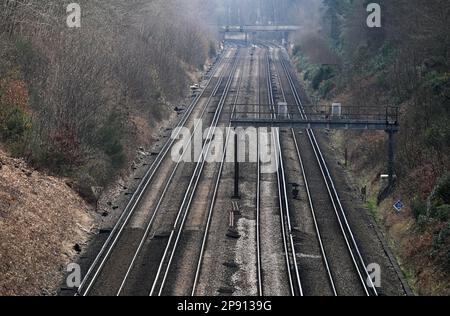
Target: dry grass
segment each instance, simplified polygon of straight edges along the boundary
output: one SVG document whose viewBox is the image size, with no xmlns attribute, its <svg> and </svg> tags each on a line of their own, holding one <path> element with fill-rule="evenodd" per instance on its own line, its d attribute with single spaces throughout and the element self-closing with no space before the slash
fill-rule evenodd
<svg viewBox="0 0 450 316">
<path fill-rule="evenodd" d="M 8 157 L 4 152 L 0 151 L 1 168 L 0 175 L 0 295 L 53 295 L 61 281 L 62 273 L 67 265 L 74 260 L 76 254 L 73 248 L 76 243 L 83 245 L 87 242 L 90 232 L 93 227 L 93 218 L 90 214 L 89 207 L 60 179 L 50 177 L 32 170 L 22 161 Z"/>
</svg>

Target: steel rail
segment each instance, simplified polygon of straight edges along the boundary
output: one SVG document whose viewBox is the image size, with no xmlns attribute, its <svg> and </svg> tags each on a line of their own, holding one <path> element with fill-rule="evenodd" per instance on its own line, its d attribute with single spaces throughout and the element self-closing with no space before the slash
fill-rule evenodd
<svg viewBox="0 0 450 316">
<path fill-rule="evenodd" d="M 276 148 L 276 152 L 275 156 L 277 169 L 278 186 L 280 207 L 280 215 L 285 253 L 291 292 L 292 296 L 298 295 L 303 296 L 303 292 L 296 256 L 295 246 L 293 240 L 292 228 L 290 218 L 290 214 L 287 193 L 287 189 L 283 158 L 281 152 L 279 129 L 274 127 L 272 134 L 272 138 Z M 268 70 L 267 68 L 267 82 L 269 94 L 269 103 L 273 112 L 272 117 L 276 118 L 274 105 L 275 101 L 273 88 L 271 78 L 271 67 L 269 55 L 268 54 L 267 59 Z M 289 246 L 292 259 L 289 258 Z M 291 268 L 295 274 L 295 278 L 292 274 Z M 283 211 L 284 208 L 286 212 Z"/>
<path fill-rule="evenodd" d="M 261 200 L 260 202 L 261 194 L 261 168 L 260 145 L 260 131 L 258 128 L 257 133 L 257 179 L 256 202 L 256 234 L 257 256 L 257 276 L 258 296 L 264 296 L 263 280 L 262 273 L 262 264 L 261 241 Z M 258 56 L 258 104 L 260 104 L 262 99 L 261 92 L 261 75 L 264 71 L 262 69 L 261 56 Z M 259 118 L 260 118 L 260 114 L 254 114 Z"/>
</svg>

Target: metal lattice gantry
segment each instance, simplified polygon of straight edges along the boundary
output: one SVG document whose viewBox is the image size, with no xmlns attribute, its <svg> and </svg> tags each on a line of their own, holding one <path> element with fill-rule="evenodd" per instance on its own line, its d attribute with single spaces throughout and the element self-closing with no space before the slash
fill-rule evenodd
<svg viewBox="0 0 450 316">
<path fill-rule="evenodd" d="M 389 136 L 388 165 L 389 186 L 393 185 L 394 177 L 395 143 L 394 136 L 399 130 L 399 108 L 391 106 L 377 106 L 373 107 L 361 106 L 343 106 L 339 103 L 335 103 L 331 105 L 304 105 L 300 107 L 281 102 L 270 110 L 268 105 L 258 104 L 240 104 L 236 106 L 236 110 L 232 113 L 231 124 L 234 128 L 282 128 L 305 129 L 325 129 L 348 130 L 368 130 L 375 131 L 379 130 L 387 132 Z M 238 177 L 238 170 L 235 176 Z"/>
<path fill-rule="evenodd" d="M 237 106 L 236 110 L 232 115 L 231 124 L 235 127 L 253 127 L 257 128 L 266 127 L 291 128 L 298 129 L 328 129 L 351 130 L 380 130 L 396 132 L 399 130 L 399 108 L 390 106 L 369 107 L 361 106 L 343 106 L 339 104 L 329 105 L 304 105 L 301 112 L 299 112 L 297 105 L 289 105 L 285 103 L 279 103 L 272 111 L 266 110 L 270 107 L 266 105 L 254 104 L 242 104 Z"/>
</svg>

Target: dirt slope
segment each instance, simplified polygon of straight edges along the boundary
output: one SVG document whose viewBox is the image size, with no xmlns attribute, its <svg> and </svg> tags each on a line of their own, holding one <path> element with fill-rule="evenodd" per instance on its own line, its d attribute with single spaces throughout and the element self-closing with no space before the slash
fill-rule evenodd
<svg viewBox="0 0 450 316">
<path fill-rule="evenodd" d="M 66 268 L 68 263 L 73 261 L 77 254 L 73 247 L 77 244 L 84 246 L 94 225 L 93 216 L 88 206 L 63 180 L 48 176 L 32 170 L 22 161 L 8 157 L 4 152 L 0 150 L 0 295 L 51 295 L 56 293 L 56 288 L 61 282 L 62 273 Z"/>
</svg>

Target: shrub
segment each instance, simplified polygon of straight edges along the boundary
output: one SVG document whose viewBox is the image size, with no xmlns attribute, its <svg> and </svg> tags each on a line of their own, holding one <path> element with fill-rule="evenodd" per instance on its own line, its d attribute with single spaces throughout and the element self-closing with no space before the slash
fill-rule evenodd
<svg viewBox="0 0 450 316">
<path fill-rule="evenodd" d="M 381 89 L 385 90 L 389 89 L 388 74 L 389 73 L 385 71 L 381 71 L 377 74 L 376 75 L 376 83 L 380 88 Z"/>
<path fill-rule="evenodd" d="M 387 42 L 389 43 L 384 44 L 382 48 L 380 49 L 378 54 L 373 57 L 370 61 L 368 65 L 369 69 L 368 69 L 371 74 L 375 74 L 381 72 L 386 69 L 389 64 L 391 63 L 394 56 L 395 50 L 392 44 L 393 43 Z"/>
<path fill-rule="evenodd" d="M 4 111 L 0 108 L 0 115 L 3 119 L 0 119 L 0 136 L 3 141 L 11 142 L 15 142 L 20 140 L 23 136 L 26 130 L 29 128 L 30 124 L 29 118 L 27 116 L 24 112 L 17 108 L 13 108 L 8 111 Z"/>
<path fill-rule="evenodd" d="M 420 231 L 424 232 L 429 224 L 430 224 L 430 220 L 428 216 L 424 214 L 425 215 L 419 215 L 419 216 L 416 221 L 418 227 Z"/>
<path fill-rule="evenodd" d="M 18 64 L 21 65 L 22 69 L 28 74 L 32 73 L 34 69 L 39 63 L 39 59 L 34 50 L 31 42 L 24 39 L 18 39 L 15 44 L 16 52 L 16 59 Z"/>
<path fill-rule="evenodd" d="M 108 119 L 105 123 L 102 128 L 99 129 L 97 133 L 98 137 L 98 148 L 100 149 L 110 158 L 112 167 L 115 168 L 121 168 L 124 164 L 126 162 L 126 158 L 123 147 L 121 143 L 122 133 L 123 135 L 122 121 L 120 115 L 116 113 L 112 113 Z"/>
<path fill-rule="evenodd" d="M 436 71 L 432 71 L 426 75 L 425 79 L 423 83 L 425 88 L 426 88 L 430 89 L 433 93 L 434 95 L 439 96 L 447 96 L 448 98 L 450 91 L 450 73 L 439 73 Z"/>
<path fill-rule="evenodd" d="M 444 222 L 448 221 L 450 217 L 450 206 L 449 204 L 445 204 L 431 209 L 430 216 L 434 219 Z"/>
<path fill-rule="evenodd" d="M 97 201 L 97 197 L 94 192 L 93 188 L 97 185 L 95 180 L 92 176 L 87 173 L 83 172 L 81 172 L 76 175 L 75 180 L 75 188 L 82 198 L 88 202 L 89 203 L 94 203 Z"/>
<path fill-rule="evenodd" d="M 215 42 L 211 41 L 209 44 L 209 53 L 208 51 L 209 58 L 214 58 L 217 54 L 216 46 Z"/>
<path fill-rule="evenodd" d="M 0 137 L 2 141 L 11 143 L 19 141 L 23 136 L 26 131 L 31 126 L 31 122 L 27 112 L 28 106 L 28 94 L 25 85 L 22 81 L 14 79 L 4 79 L 0 81 Z"/>
<path fill-rule="evenodd" d="M 295 45 L 293 51 L 293 55 L 296 56 L 300 56 L 301 54 L 301 49 L 300 45 Z"/>
<path fill-rule="evenodd" d="M 330 79 L 334 77 L 334 70 L 329 66 L 323 66 L 319 68 L 318 69 L 313 76 L 311 82 L 311 84 L 314 90 L 320 89 L 319 88 L 322 82 Z"/>
<path fill-rule="evenodd" d="M 315 71 L 312 75 L 311 80 L 311 84 L 313 89 L 316 90 L 318 89 L 322 81 L 322 74 L 323 76 L 322 70 L 320 67 L 319 69 Z"/>
<path fill-rule="evenodd" d="M 421 216 L 426 216 L 427 212 L 427 206 L 426 202 L 421 199 L 417 197 L 413 200 L 412 205 L 412 212 L 417 222 Z"/>
<path fill-rule="evenodd" d="M 93 153 L 92 159 L 88 161 L 81 169 L 78 173 L 82 174 L 83 173 L 89 174 L 96 181 L 96 185 L 103 186 L 107 185 L 115 175 L 117 170 L 115 170 L 112 168 L 108 158 L 105 154 L 99 153 Z"/>
<path fill-rule="evenodd" d="M 447 224 L 447 225 L 436 234 L 435 235 L 433 242 L 433 246 L 435 250 L 439 250 L 443 248 L 444 246 L 448 244 L 450 235 L 450 223 Z"/>
<path fill-rule="evenodd" d="M 450 204 L 448 203 L 449 195 L 449 176 L 447 175 L 440 179 L 434 190 L 426 201 L 424 201 L 417 197 L 413 200 L 412 205 L 412 212 L 415 219 L 418 227 L 423 230 L 431 223 L 436 221 L 445 222 L 449 221 L 450 217 Z"/>
<path fill-rule="evenodd" d="M 322 98 L 326 98 L 329 94 L 335 87 L 335 82 L 334 84 L 333 80 L 326 80 L 328 81 L 324 81 L 320 86 L 319 91 L 320 95 Z"/>
<path fill-rule="evenodd" d="M 447 123 L 435 125 L 425 130 L 424 136 L 425 140 L 425 144 L 429 147 L 434 149 L 437 151 L 441 151 L 449 146 L 450 146 L 450 129 Z"/>
<path fill-rule="evenodd" d="M 450 204 L 450 173 L 449 173 L 440 178 L 440 179 L 430 198 L 432 202 L 435 206 L 439 206 L 445 204 Z"/>
<path fill-rule="evenodd" d="M 116 174 L 117 170 L 113 168 L 107 156 L 100 152 L 91 152 L 89 156 L 91 157 L 85 164 L 73 172 L 71 176 L 74 180 L 74 188 L 80 195 L 84 199 L 89 203 L 94 203 L 98 200 L 97 192 L 95 192 L 94 188 L 104 188 L 113 178 Z"/>
<path fill-rule="evenodd" d="M 39 168 L 48 166 L 48 146 L 44 145 L 43 129 L 39 120 L 35 120 L 29 129 L 24 136 L 24 140 L 19 152 L 14 153 L 18 156 L 22 156 L 35 167 Z"/>
<path fill-rule="evenodd" d="M 304 74 L 304 80 L 311 80 L 311 70 L 306 70 Z"/>
<path fill-rule="evenodd" d="M 71 172 L 74 168 L 83 165 L 85 158 L 85 154 L 78 136 L 74 128 L 68 124 L 61 124 L 50 134 L 48 142 L 47 159 L 44 166 L 61 175 L 66 175 Z"/>
</svg>

